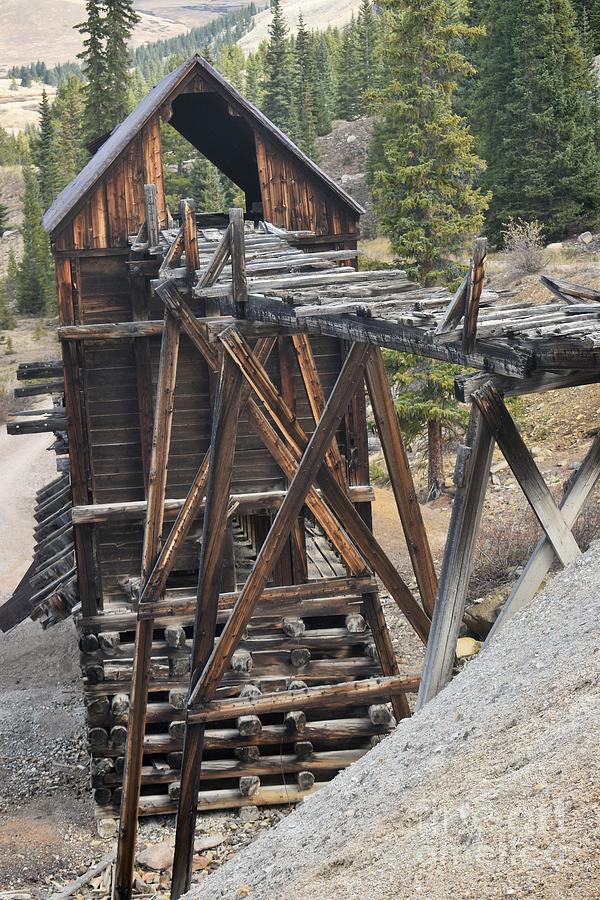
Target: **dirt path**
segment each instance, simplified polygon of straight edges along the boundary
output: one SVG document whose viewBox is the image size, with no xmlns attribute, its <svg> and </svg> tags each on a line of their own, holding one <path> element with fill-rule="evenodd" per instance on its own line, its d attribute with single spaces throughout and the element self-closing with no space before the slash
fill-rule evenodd
<svg viewBox="0 0 600 900">
<path fill-rule="evenodd" d="M 70 621 L 43 633 L 38 624 L 28 620 L 0 641 L 0 890 L 27 887 L 33 897 L 47 897 L 53 890 L 52 876 L 61 885 L 91 860 L 95 838 L 83 732 L 83 714 L 76 643 Z M 2 550 L 0 569 L 0 600 L 6 600 L 30 564 L 33 545 L 33 510 L 36 490 L 56 476 L 55 454 L 46 451 L 52 436 L 40 435 L 9 437 L 3 426 L 0 431 L 0 461 L 4 478 L 0 481 L 0 546 Z"/>
</svg>

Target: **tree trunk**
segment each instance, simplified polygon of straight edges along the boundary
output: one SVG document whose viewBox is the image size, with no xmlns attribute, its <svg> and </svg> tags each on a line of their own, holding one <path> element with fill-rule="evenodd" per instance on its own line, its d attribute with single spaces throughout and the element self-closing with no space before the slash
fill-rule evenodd
<svg viewBox="0 0 600 900">
<path fill-rule="evenodd" d="M 428 421 L 428 486 L 427 501 L 435 499 L 440 496 L 443 491 L 444 487 L 443 450 L 442 430 L 441 423 L 435 420 Z"/>
</svg>

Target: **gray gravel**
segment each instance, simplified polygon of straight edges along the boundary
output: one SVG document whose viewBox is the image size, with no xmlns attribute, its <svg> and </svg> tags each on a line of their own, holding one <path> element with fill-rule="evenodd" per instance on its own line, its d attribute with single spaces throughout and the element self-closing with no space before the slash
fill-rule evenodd
<svg viewBox="0 0 600 900">
<path fill-rule="evenodd" d="M 423 897 L 432 900 L 514 897 L 559 898 L 599 898 L 600 829 L 598 736 L 600 723 L 600 541 L 574 565 L 558 575 L 546 591 L 504 628 L 495 640 L 422 712 L 399 726 L 391 736 L 334 781 L 188 894 L 188 900 L 247 897 L 253 900 L 292 900 L 300 896 L 325 900 Z"/>
</svg>

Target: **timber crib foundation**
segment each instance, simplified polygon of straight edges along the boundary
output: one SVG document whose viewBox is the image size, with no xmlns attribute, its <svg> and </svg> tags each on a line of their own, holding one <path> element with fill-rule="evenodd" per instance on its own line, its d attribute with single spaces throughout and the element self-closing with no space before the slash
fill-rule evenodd
<svg viewBox="0 0 600 900">
<path fill-rule="evenodd" d="M 494 630 L 535 595 L 556 558 L 565 565 L 580 553 L 570 530 L 600 473 L 600 440 L 598 436 L 557 506 L 503 402 L 505 396 L 589 384 L 600 380 L 600 293 L 545 278 L 554 300 L 549 304 L 507 303 L 484 289 L 486 242 L 478 239 L 467 275 L 453 297 L 443 288 L 421 288 L 400 271 L 356 272 L 359 207 L 198 56 L 164 79 L 112 135 L 46 214 L 57 267 L 62 360 L 21 366 L 19 396 L 51 394 L 53 408 L 13 416 L 9 433 L 55 432 L 59 477 L 37 496 L 35 560 L 0 616 L 3 631 L 30 615 L 47 627 L 74 612 L 79 637 L 95 801 L 100 818 L 120 816 L 114 898 L 131 897 L 138 815 L 178 812 L 172 890 L 175 899 L 189 887 L 197 811 L 294 802 L 319 788 L 380 740 L 410 709 L 406 694 L 418 693 L 418 708 L 437 694 L 451 677 L 494 446 L 497 442 L 545 532 L 514 588 Z M 474 368 L 479 373 L 457 379 L 458 398 L 471 404 L 471 425 L 456 460 L 456 492 L 439 587 L 384 367 L 381 346 Z M 244 189 L 248 214 L 196 215 L 191 201 L 182 200 L 176 225 L 165 207 L 159 120 L 168 121 Z M 420 598 L 413 595 L 372 532 L 366 395 L 383 450 Z M 381 582 L 427 649 L 422 673 L 399 670 L 377 589 Z M 211 118 L 212 129 L 198 130 L 199 113 Z"/>
</svg>

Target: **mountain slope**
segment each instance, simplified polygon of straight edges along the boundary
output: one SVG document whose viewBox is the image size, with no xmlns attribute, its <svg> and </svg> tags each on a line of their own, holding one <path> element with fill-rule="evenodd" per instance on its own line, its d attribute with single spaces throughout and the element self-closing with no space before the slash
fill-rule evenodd
<svg viewBox="0 0 600 900">
<path fill-rule="evenodd" d="M 474 900 L 532 896 L 552 900 L 591 900 L 598 896 L 600 834 L 597 827 L 600 778 L 597 738 L 600 722 L 599 654 L 600 578 L 600 542 L 555 579 L 531 606 L 506 625 L 492 644 L 417 716 L 400 724 L 394 733 L 221 869 L 201 882 L 201 900 L 223 900 L 242 896 L 257 900 L 293 900 L 297 897 L 334 900 L 410 900 L 419 895 L 430 900 Z M 186 898 L 199 897 L 197 887 Z"/>
<path fill-rule="evenodd" d="M 28 0 L 25 14 L 22 0 L 2 0 L 0 7 L 0 67 L 27 64 L 38 59 L 43 60 L 50 67 L 60 62 L 74 61 L 81 48 L 81 35 L 72 27 L 85 19 L 85 0 Z M 202 25 L 218 14 L 246 3 L 234 2 L 209 2 L 192 6 L 164 0 L 136 0 L 134 5 L 142 18 L 134 33 L 133 46 L 174 36 L 194 27 Z"/>
<path fill-rule="evenodd" d="M 356 14 L 360 5 L 360 0 L 350 0 L 346 2 L 342 0 L 283 0 L 282 5 L 284 16 L 291 31 L 295 33 L 300 12 L 308 28 L 323 30 L 330 26 L 342 26 L 350 20 L 352 13 Z M 268 38 L 268 29 L 271 19 L 271 10 L 267 8 L 256 15 L 254 28 L 241 38 L 239 42 L 245 52 L 256 50 L 261 41 Z"/>
</svg>

